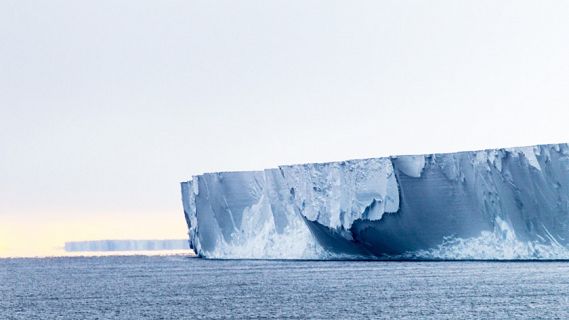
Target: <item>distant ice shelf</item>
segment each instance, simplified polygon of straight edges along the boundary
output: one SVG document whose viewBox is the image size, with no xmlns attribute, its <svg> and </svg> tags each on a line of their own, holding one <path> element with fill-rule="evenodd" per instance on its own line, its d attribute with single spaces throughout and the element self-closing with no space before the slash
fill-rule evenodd
<svg viewBox="0 0 569 320">
<path fill-rule="evenodd" d="M 86 241 L 66 242 L 64 248 L 66 252 L 103 252 L 126 251 L 141 251 L 174 250 L 178 250 L 189 249 L 188 240 L 99 240 L 95 241 Z"/>
<path fill-rule="evenodd" d="M 525 147 L 454 153 L 388 157 L 315 164 L 289 165 L 261 171 L 205 173 L 181 184 L 184 213 L 189 231 L 189 244 L 202 258 L 239 259 L 491 259 L 569 259 L 569 148 L 566 143 Z"/>
</svg>

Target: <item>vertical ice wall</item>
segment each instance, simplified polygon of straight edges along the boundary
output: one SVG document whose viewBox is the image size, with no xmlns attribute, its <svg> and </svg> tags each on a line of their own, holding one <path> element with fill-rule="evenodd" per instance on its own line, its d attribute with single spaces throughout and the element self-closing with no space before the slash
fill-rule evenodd
<svg viewBox="0 0 569 320">
<path fill-rule="evenodd" d="M 564 255 L 569 234 L 569 148 L 564 144 L 419 156 L 402 156 L 317 164 L 295 165 L 253 172 L 211 173 L 193 177 L 191 181 L 182 183 L 182 196 L 191 245 L 200 256 L 211 258 L 281 258 L 304 259 L 355 258 L 502 258 L 554 258 Z"/>
<path fill-rule="evenodd" d="M 213 173 L 195 177 L 192 181 L 182 183 L 185 216 L 189 227 L 190 245 L 200 256 L 214 258 L 311 258 L 316 259 L 324 254 L 312 236 L 302 217 L 294 211 L 289 190 L 282 185 L 284 181 L 278 168 L 266 171 Z"/>
</svg>

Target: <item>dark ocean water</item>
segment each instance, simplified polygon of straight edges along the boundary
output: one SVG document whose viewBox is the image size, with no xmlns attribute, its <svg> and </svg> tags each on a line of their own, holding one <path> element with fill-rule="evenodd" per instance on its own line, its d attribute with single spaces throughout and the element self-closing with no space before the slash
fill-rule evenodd
<svg viewBox="0 0 569 320">
<path fill-rule="evenodd" d="M 360 262 L 338 261 L 326 262 L 304 261 L 216 261 L 178 256 L 131 257 L 115 257 L 20 259 L 0 259 L 0 319 L 214 319 L 245 318 L 306 319 L 400 318 L 419 319 L 523 318 L 527 319 L 548 318 L 569 319 L 569 262 Z"/>
</svg>

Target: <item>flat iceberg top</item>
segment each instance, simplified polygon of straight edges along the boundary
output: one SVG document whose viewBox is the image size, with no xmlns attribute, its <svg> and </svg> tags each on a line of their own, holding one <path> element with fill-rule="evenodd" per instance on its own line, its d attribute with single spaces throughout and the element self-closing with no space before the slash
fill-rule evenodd
<svg viewBox="0 0 569 320">
<path fill-rule="evenodd" d="M 205 173 L 182 183 L 182 199 L 191 245 L 198 255 L 208 258 L 349 259 L 553 259 L 569 257 L 566 253 L 569 236 L 569 147 L 565 144 L 537 146 L 441 154 L 398 156 L 313 164 L 287 165 L 260 171 Z"/>
</svg>

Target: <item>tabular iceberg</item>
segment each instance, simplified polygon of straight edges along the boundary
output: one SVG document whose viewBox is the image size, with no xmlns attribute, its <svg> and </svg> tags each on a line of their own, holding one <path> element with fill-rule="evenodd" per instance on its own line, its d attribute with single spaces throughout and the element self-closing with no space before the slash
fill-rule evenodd
<svg viewBox="0 0 569 320">
<path fill-rule="evenodd" d="M 206 173 L 181 184 L 184 213 L 189 230 L 190 245 L 200 257 L 227 259 L 569 259 L 569 145 L 563 144 L 527 147 L 417 156 L 400 156 L 315 164 L 289 165 L 261 171 Z"/>
<path fill-rule="evenodd" d="M 80 241 L 66 242 L 64 248 L 66 252 L 101 252 L 124 251 L 155 251 L 178 250 L 188 249 L 188 242 L 185 240 L 178 239 L 174 240 L 106 240 L 84 241 Z"/>
</svg>

